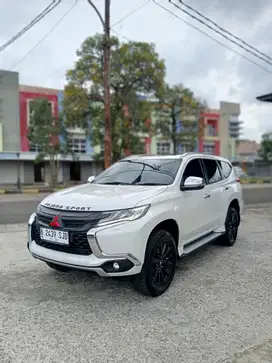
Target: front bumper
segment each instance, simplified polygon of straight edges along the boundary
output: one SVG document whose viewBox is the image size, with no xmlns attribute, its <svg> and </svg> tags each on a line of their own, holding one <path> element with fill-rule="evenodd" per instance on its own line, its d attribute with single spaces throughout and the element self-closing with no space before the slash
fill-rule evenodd
<svg viewBox="0 0 272 363">
<path fill-rule="evenodd" d="M 93 229 L 87 232 L 88 241 L 92 251 L 92 255 L 79 255 L 61 252 L 39 246 L 32 238 L 32 228 L 36 215 L 35 213 L 31 215 L 28 224 L 28 248 L 33 257 L 42 261 L 77 269 L 96 272 L 99 276 L 127 276 L 137 274 L 141 271 L 145 253 L 146 241 L 142 239 L 141 226 L 138 221 L 131 223 L 126 222 L 112 226 Z M 113 267 L 114 263 L 119 265 L 119 270 Z"/>
</svg>

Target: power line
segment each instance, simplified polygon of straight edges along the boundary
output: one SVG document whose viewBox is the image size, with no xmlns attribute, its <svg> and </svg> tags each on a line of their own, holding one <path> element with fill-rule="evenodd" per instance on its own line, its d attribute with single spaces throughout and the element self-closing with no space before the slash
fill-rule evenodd
<svg viewBox="0 0 272 363">
<path fill-rule="evenodd" d="M 148 0 L 145 2 L 140 6 L 130 12 L 118 20 L 118 21 L 111 25 L 112 27 L 115 26 L 132 15 L 133 15 L 147 5 L 152 1 L 150 0 Z"/>
<path fill-rule="evenodd" d="M 61 0 L 54 0 L 40 13 L 28 24 L 15 35 L 13 37 L 0 47 L 0 52 L 4 50 L 10 45 L 12 44 L 23 35 L 36 24 L 41 20 L 48 14 L 58 6 L 61 2 Z"/>
<path fill-rule="evenodd" d="M 189 16 L 193 19 L 197 21 L 213 31 L 226 39 L 232 43 L 236 45 L 247 52 L 253 55 L 259 59 L 269 64 L 270 65 L 272 65 L 272 62 L 259 55 L 255 52 L 254 52 L 240 44 L 236 41 L 224 34 L 220 31 L 216 29 L 212 26 L 206 23 L 206 22 L 195 16 L 186 10 L 181 8 L 181 7 L 169 0 L 170 3 L 183 12 Z"/>
<path fill-rule="evenodd" d="M 15 68 L 22 62 L 40 45 L 53 31 L 61 22 L 72 10 L 76 5 L 78 2 L 78 0 L 75 0 L 75 1 L 71 7 L 64 14 L 45 35 L 45 36 L 38 41 L 23 57 L 12 66 L 11 71 Z M 116 22 L 112 25 L 114 26 L 118 24 L 129 17 L 129 16 L 133 15 L 144 7 L 148 4 L 149 4 L 151 0 L 148 0 L 139 7 L 135 9 L 121 18 Z M 41 14 L 48 10 L 52 5 L 51 3 Z M 41 15 L 39 15 L 34 19 L 36 19 Z M 33 20 L 30 24 L 34 22 L 34 20 Z M 50 11 L 53 10 L 52 8 Z"/>
<path fill-rule="evenodd" d="M 12 66 L 11 70 L 13 70 L 19 64 L 25 60 L 43 41 L 47 38 L 62 21 L 73 9 L 77 4 L 79 0 L 75 0 L 71 7 L 66 11 L 63 15 L 49 30 L 31 49 L 18 61 Z"/>
<path fill-rule="evenodd" d="M 267 68 L 256 62 L 250 58 L 240 53 L 234 49 L 215 38 L 205 32 L 201 29 L 187 21 L 162 5 L 153 0 L 154 4 L 155 4 L 162 9 L 178 19 L 192 28 L 193 28 L 207 37 L 211 39 L 217 43 L 218 44 L 231 51 L 237 55 L 253 64 L 271 74 L 272 74 L 272 71 Z"/>
<path fill-rule="evenodd" d="M 272 57 L 271 57 L 264 53 L 260 51 L 259 50 L 248 43 L 241 38 L 237 36 L 225 29 L 220 26 L 210 18 L 201 13 L 197 10 L 185 3 L 181 0 L 178 1 L 183 5 L 201 17 L 215 26 L 220 30 L 225 33 L 229 35 L 240 42 L 261 55 L 272 61 Z"/>
</svg>

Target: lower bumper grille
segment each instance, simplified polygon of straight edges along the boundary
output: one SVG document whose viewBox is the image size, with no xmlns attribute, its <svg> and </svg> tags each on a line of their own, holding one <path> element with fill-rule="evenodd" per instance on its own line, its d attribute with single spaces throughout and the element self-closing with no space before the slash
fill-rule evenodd
<svg viewBox="0 0 272 363">
<path fill-rule="evenodd" d="M 42 247 L 52 250 L 71 254 L 80 255 L 91 255 L 92 251 L 89 245 L 87 238 L 87 233 L 85 232 L 69 231 L 69 245 L 62 245 L 45 241 L 40 238 L 40 227 L 38 223 L 34 223 L 32 229 L 32 237 L 34 241 L 35 239 L 36 244 Z"/>
</svg>

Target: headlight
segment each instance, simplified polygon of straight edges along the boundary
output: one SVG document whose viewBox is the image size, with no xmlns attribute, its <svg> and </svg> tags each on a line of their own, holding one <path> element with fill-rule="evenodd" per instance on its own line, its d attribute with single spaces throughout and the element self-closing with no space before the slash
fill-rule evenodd
<svg viewBox="0 0 272 363">
<path fill-rule="evenodd" d="M 36 213 L 32 213 L 29 219 L 28 224 L 28 230 L 27 228 L 28 234 L 28 241 L 29 243 L 32 239 L 32 228 L 33 222 L 34 222 L 36 217 Z"/>
<path fill-rule="evenodd" d="M 32 225 L 36 217 L 36 213 L 34 211 L 34 214 L 33 212 L 29 218 L 28 224 L 31 225 Z"/>
<path fill-rule="evenodd" d="M 137 207 L 130 209 L 120 210 L 105 212 L 102 213 L 102 218 L 97 225 L 98 227 L 125 221 L 133 221 L 138 219 L 144 216 L 147 212 L 150 206 L 151 205 L 144 205 L 146 206 Z"/>
</svg>

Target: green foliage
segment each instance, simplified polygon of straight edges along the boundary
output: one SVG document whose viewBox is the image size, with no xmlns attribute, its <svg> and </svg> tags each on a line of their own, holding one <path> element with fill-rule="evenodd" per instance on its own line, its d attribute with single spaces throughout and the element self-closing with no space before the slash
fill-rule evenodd
<svg viewBox="0 0 272 363">
<path fill-rule="evenodd" d="M 150 117 L 151 109 L 151 104 L 135 96 L 139 93 L 151 97 L 157 97 L 163 89 L 165 70 L 164 60 L 160 59 L 153 44 L 142 42 L 133 42 L 121 43 L 118 38 L 112 36 L 111 41 L 110 76 L 111 102 L 113 160 L 119 159 L 128 148 L 131 152 L 143 152 L 143 144 L 142 139 L 143 133 L 148 131 L 145 125 L 146 119 Z M 77 52 L 78 59 L 73 68 L 66 73 L 68 83 L 65 89 L 64 106 L 68 124 L 73 127 L 77 126 L 83 128 L 87 134 L 91 132 L 93 146 L 103 146 L 104 140 L 103 67 L 103 49 L 104 39 L 103 35 L 97 34 L 95 36 L 87 38 Z M 90 130 L 89 123 L 90 119 L 92 126 Z"/>
<path fill-rule="evenodd" d="M 156 111 L 156 133 L 163 136 L 164 138 L 172 140 L 174 147 L 174 153 L 177 153 L 177 146 L 181 144 L 186 144 L 192 152 L 195 147 L 196 140 L 198 136 L 198 121 L 200 112 L 207 107 L 206 102 L 196 98 L 191 90 L 183 86 L 183 84 L 179 84 L 172 86 L 172 87 L 166 84 Z M 182 130 L 177 129 L 181 119 Z"/>
<path fill-rule="evenodd" d="M 265 162 L 272 161 L 272 140 L 270 139 L 263 139 L 261 143 L 260 154 L 261 157 Z"/>
<path fill-rule="evenodd" d="M 35 162 L 40 162 L 47 158 L 49 159 L 51 171 L 51 183 L 55 185 L 58 169 L 58 155 L 68 154 L 68 135 L 65 127 L 63 124 L 61 116 L 57 117 L 54 117 L 51 103 L 49 103 L 47 99 L 38 99 L 30 102 L 30 122 L 28 132 L 28 137 L 30 144 L 35 145 L 39 151 Z M 63 143 L 59 143 L 59 137 L 61 134 L 65 140 Z"/>
</svg>

